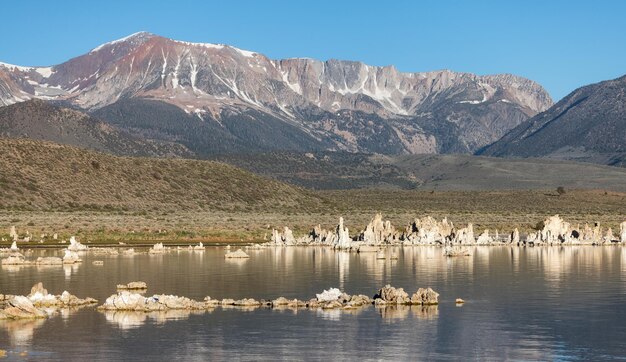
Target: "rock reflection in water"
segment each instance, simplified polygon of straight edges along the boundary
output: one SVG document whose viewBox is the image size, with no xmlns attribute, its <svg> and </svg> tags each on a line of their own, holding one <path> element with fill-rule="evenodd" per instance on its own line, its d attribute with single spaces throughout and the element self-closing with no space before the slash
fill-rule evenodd
<svg viewBox="0 0 626 362">
<path fill-rule="evenodd" d="M 161 325 L 169 321 L 183 320 L 187 319 L 192 315 L 198 315 L 211 312 L 211 310 L 168 310 L 166 311 L 145 312 L 129 311 L 102 311 L 108 323 L 113 325 L 122 330 L 126 330 L 138 328 L 150 321 L 156 324 Z"/>
<path fill-rule="evenodd" d="M 31 343 L 35 330 L 40 327 L 45 323 L 45 319 L 26 319 L 14 320 L 9 319 L 5 320 L 0 320 L 0 328 L 5 329 L 9 337 L 12 346 L 27 346 Z"/>
<path fill-rule="evenodd" d="M 0 319 L 0 329 L 4 329 L 8 334 L 10 342 L 13 347 L 22 346 L 27 346 L 31 344 L 35 330 L 41 327 L 51 319 L 45 318 L 39 318 L 35 319 Z M 89 308 L 86 306 L 78 306 L 80 307 L 64 308 L 42 308 L 48 314 L 52 316 L 59 315 L 65 322 L 78 311 L 84 308 Z"/>
<path fill-rule="evenodd" d="M 408 306 L 410 305 L 392 305 L 390 306 L 386 306 L 376 307 L 376 310 L 385 322 L 390 323 L 394 323 L 398 321 L 407 319 L 411 315 L 416 318 L 422 320 L 433 320 L 438 318 L 439 314 L 439 310 L 437 305 L 422 306 L 416 305 Z"/>
<path fill-rule="evenodd" d="M 25 268 L 29 266 L 21 265 L 1 265 L 1 270 L 4 272 L 11 273 L 15 273 L 19 272 L 22 268 Z"/>
<path fill-rule="evenodd" d="M 69 280 L 73 274 L 75 274 L 78 272 L 80 264 L 78 263 L 74 263 L 76 264 L 64 264 L 63 267 L 65 278 L 67 280 Z"/>
</svg>

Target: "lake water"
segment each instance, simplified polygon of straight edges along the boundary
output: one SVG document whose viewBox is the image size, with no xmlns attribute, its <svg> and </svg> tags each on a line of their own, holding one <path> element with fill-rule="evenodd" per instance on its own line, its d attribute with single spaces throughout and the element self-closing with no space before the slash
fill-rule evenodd
<svg viewBox="0 0 626 362">
<path fill-rule="evenodd" d="M 440 247 L 419 247 L 396 248 L 399 260 L 376 260 L 374 254 L 356 254 L 315 247 L 295 247 L 248 250 L 249 260 L 225 260 L 223 247 L 209 247 L 203 252 L 173 252 L 165 255 L 109 256 L 82 254 L 83 263 L 77 266 L 40 268 L 32 266 L 0 269 L 0 293 L 27 295 L 34 283 L 42 281 L 50 293 L 60 294 L 64 289 L 80 297 L 94 297 L 101 302 L 115 292 L 115 284 L 139 280 L 147 282 L 149 295 L 163 293 L 180 295 L 200 300 L 206 297 L 272 299 L 281 296 L 308 300 L 324 289 L 337 287 L 351 294 L 372 295 L 385 284 L 402 287 L 411 294 L 419 287 L 431 287 L 440 293 L 440 305 L 435 307 L 365 308 L 355 311 L 289 310 L 218 308 L 212 311 L 156 313 L 99 312 L 94 307 L 62 312 L 46 320 L 28 321 L 0 321 L 0 349 L 28 352 L 28 358 L 65 361 L 126 360 L 291 360 L 314 359 L 431 360 L 626 360 L 626 253 L 622 247 L 475 247 L 470 257 L 444 258 Z M 30 257 L 60 255 L 60 251 L 35 251 Z M 456 297 L 466 299 L 464 306 L 455 306 Z M 104 266 L 92 266 L 93 260 L 104 260 Z M 11 352 L 9 359 L 24 359 Z"/>
</svg>

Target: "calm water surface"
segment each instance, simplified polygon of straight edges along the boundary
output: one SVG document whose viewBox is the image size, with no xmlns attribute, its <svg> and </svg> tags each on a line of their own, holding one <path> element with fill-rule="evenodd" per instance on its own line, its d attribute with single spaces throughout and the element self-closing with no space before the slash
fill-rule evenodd
<svg viewBox="0 0 626 362">
<path fill-rule="evenodd" d="M 28 352 L 28 359 L 93 361 L 98 360 L 287 360 L 320 359 L 423 360 L 626 360 L 626 252 L 620 247 L 581 247 L 526 248 L 475 247 L 471 257 L 443 258 L 441 248 L 431 247 L 398 248 L 399 260 L 376 260 L 374 254 L 356 254 L 311 247 L 273 248 L 249 251 L 249 260 L 224 260 L 224 248 L 209 246 L 205 252 L 174 252 L 163 255 L 112 256 L 82 255 L 83 263 L 77 266 L 2 268 L 0 272 L 0 293 L 27 295 L 34 283 L 42 281 L 50 293 L 59 294 L 65 289 L 80 297 L 93 297 L 102 301 L 115 292 L 115 284 L 138 280 L 148 282 L 148 294 L 175 294 L 201 300 L 205 297 L 272 299 L 278 297 L 309 299 L 324 289 L 337 287 L 351 294 L 373 295 L 384 284 L 402 287 L 412 294 L 417 288 L 430 286 L 441 294 L 438 307 L 366 308 L 357 311 L 273 310 L 262 308 L 248 311 L 234 308 L 190 313 L 177 311 L 166 313 L 99 312 L 94 307 L 62 312 L 46 320 L 30 321 L 0 321 L 0 349 Z M 60 251 L 35 251 L 30 257 L 60 255 Z M 453 301 L 458 297 L 465 299 L 466 305 L 457 307 Z M 92 266 L 92 260 L 104 260 L 104 266 Z M 25 359 L 11 353 L 9 359 Z"/>
</svg>

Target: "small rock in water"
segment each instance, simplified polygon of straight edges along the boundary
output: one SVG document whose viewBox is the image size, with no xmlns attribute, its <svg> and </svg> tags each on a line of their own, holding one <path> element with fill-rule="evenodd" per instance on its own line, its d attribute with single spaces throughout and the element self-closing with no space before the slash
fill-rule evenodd
<svg viewBox="0 0 626 362">
<path fill-rule="evenodd" d="M 118 290 L 141 290 L 146 289 L 148 288 L 146 283 L 142 281 L 133 281 L 135 282 L 130 282 L 126 284 L 118 284 L 117 287 Z"/>
<path fill-rule="evenodd" d="M 96 266 L 100 266 L 104 265 L 104 262 L 100 260 L 96 260 L 95 262 L 94 260 L 92 264 Z"/>
<path fill-rule="evenodd" d="M 166 252 L 167 252 L 167 248 L 162 244 L 164 243 L 155 243 L 152 248 L 149 249 L 149 254 L 162 254 Z"/>
<path fill-rule="evenodd" d="M 339 289 L 335 288 L 331 288 L 327 290 L 324 290 L 321 294 L 316 294 L 317 300 L 323 302 L 330 301 L 334 301 L 338 299 L 339 299 L 342 294 L 342 293 Z"/>
<path fill-rule="evenodd" d="M 456 304 L 462 304 L 466 302 L 462 299 L 460 297 L 459 299 L 458 297 L 455 301 Z"/>
<path fill-rule="evenodd" d="M 241 249 L 236 250 L 238 251 L 232 252 L 228 252 L 226 255 L 225 253 L 225 258 L 250 258 L 248 257 L 250 256 Z"/>
</svg>

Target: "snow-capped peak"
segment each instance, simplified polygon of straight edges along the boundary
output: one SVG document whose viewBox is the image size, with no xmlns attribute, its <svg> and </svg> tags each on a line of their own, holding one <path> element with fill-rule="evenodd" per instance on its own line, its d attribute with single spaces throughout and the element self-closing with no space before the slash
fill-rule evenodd
<svg viewBox="0 0 626 362">
<path fill-rule="evenodd" d="M 227 48 L 232 49 L 246 57 L 252 57 L 258 53 L 252 51 L 244 50 L 239 48 L 224 44 L 208 43 L 203 43 L 191 42 L 176 40 L 171 40 L 177 43 L 197 47 L 202 47 L 210 49 L 220 49 Z"/>
<path fill-rule="evenodd" d="M 34 71 L 38 73 L 44 77 L 44 78 L 48 78 L 53 72 L 53 71 L 52 67 L 32 67 L 15 65 L 7 63 L 1 62 L 0 63 L 0 67 L 4 67 L 13 71 L 17 70 L 23 72 L 27 72 Z"/>
<path fill-rule="evenodd" d="M 115 40 L 102 44 L 96 48 L 92 49 L 90 53 L 96 52 L 106 47 L 117 44 L 134 40 L 136 39 L 141 40 L 147 39 L 153 37 L 154 35 L 148 32 L 144 31 L 140 31 L 119 39 Z"/>
</svg>

